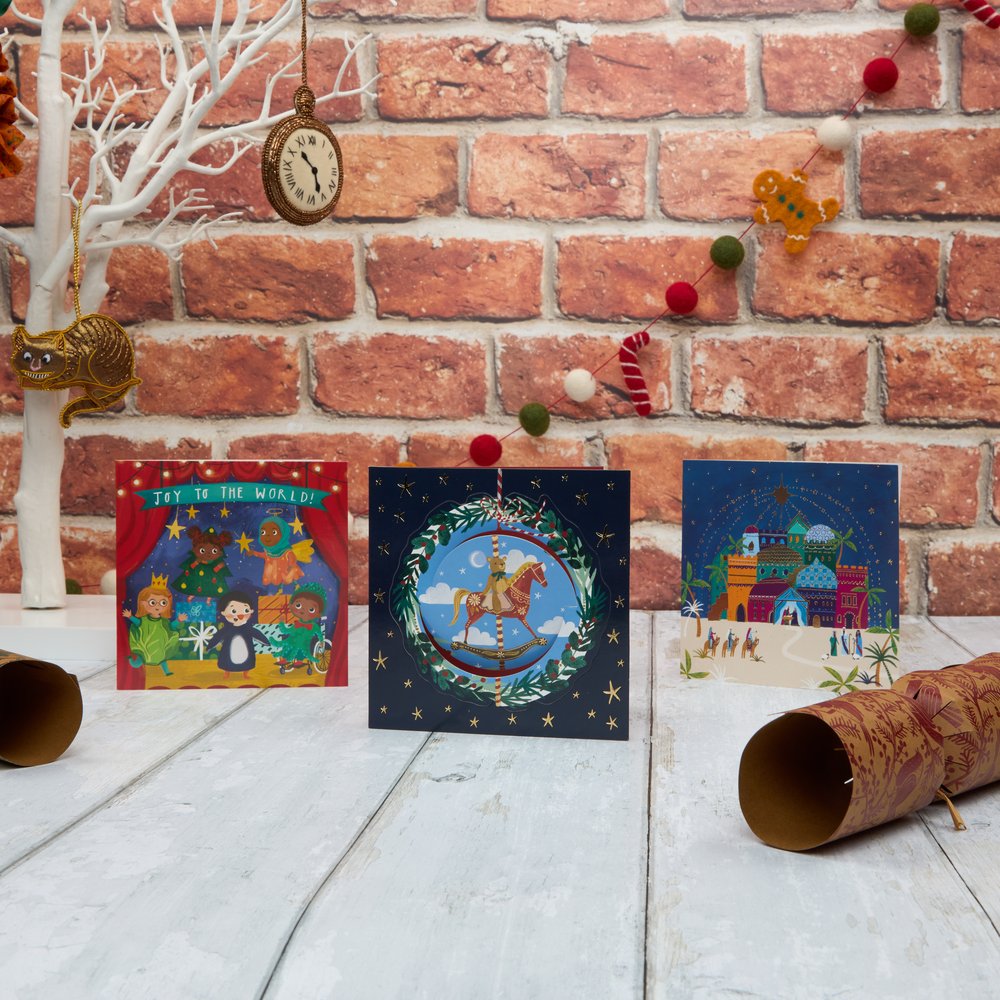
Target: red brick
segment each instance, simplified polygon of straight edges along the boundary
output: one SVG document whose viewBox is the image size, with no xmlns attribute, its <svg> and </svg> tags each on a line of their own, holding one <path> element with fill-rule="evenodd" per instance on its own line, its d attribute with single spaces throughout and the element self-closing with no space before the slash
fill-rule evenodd
<svg viewBox="0 0 1000 1000">
<path fill-rule="evenodd" d="M 901 523 L 912 526 L 971 526 L 975 522 L 978 509 L 980 457 L 979 447 L 973 446 L 924 445 L 912 442 L 863 441 L 853 438 L 806 443 L 804 455 L 806 461 L 882 463 L 899 464 L 901 489 L 900 508 Z"/>
<path fill-rule="evenodd" d="M 485 134 L 476 141 L 473 148 L 468 197 L 469 210 L 473 215 L 545 219 L 611 217 L 639 219 L 645 215 L 645 166 L 647 139 L 642 135 L 578 134 L 568 136 L 524 135 Z"/>
<path fill-rule="evenodd" d="M 351 537 L 348 541 L 349 568 L 348 591 L 348 597 L 350 605 L 358 605 L 367 606 L 372 603 L 373 599 L 368 590 L 369 573 L 368 568 L 368 537 L 357 538 Z"/>
<path fill-rule="evenodd" d="M 212 26 L 216 5 L 215 0 L 177 0 L 173 8 L 173 17 L 178 27 Z M 124 0 L 124 13 L 126 24 L 130 27 L 158 28 L 155 18 L 156 13 L 161 13 L 159 4 L 153 4 L 146 0 Z M 267 21 L 277 13 L 284 4 L 279 0 L 257 0 L 250 22 Z M 230 24 L 235 20 L 237 9 L 237 0 L 224 0 L 222 14 L 222 24 Z"/>
<path fill-rule="evenodd" d="M 121 93 L 133 87 L 145 92 L 138 93 L 124 104 L 121 110 L 126 121 L 144 121 L 152 118 L 166 100 L 166 93 L 161 83 L 161 66 L 158 46 L 151 42 L 132 42 L 110 41 L 106 44 L 104 69 L 95 86 L 99 86 L 106 80 L 113 80 Z M 38 58 L 38 44 L 33 42 L 18 44 L 19 85 L 23 102 L 32 112 L 37 110 L 36 77 Z M 81 77 L 85 68 L 84 55 L 90 47 L 82 42 L 64 41 L 62 45 L 62 72 Z M 86 120 L 86 111 L 81 111 L 77 119 L 78 123 Z M 110 104 L 111 94 L 105 98 L 105 105 Z"/>
<path fill-rule="evenodd" d="M 629 599 L 631 608 L 652 610 L 675 609 L 680 608 L 680 588 L 681 566 L 678 554 L 658 544 L 655 540 L 643 538 L 633 538 L 631 552 Z"/>
<path fill-rule="evenodd" d="M 997 85 L 1000 74 L 1000 48 L 997 44 L 996 34 L 976 22 L 968 25 L 963 35 L 962 46 L 961 98 L 962 108 L 969 112 L 976 112 L 1000 110 L 1000 90 Z"/>
<path fill-rule="evenodd" d="M 115 461 L 119 459 L 166 459 L 190 460 L 211 458 L 211 443 L 191 438 L 181 438 L 174 444 L 169 444 L 162 438 L 150 441 L 133 440 L 127 437 L 102 434 L 67 438 L 62 479 L 61 509 L 63 514 L 98 515 L 113 516 L 115 511 Z"/>
<path fill-rule="evenodd" d="M 722 438 L 666 433 L 607 435 L 608 466 L 612 469 L 631 469 L 631 513 L 633 521 L 658 521 L 680 524 L 682 507 L 682 464 L 684 460 L 701 459 L 740 461 L 785 461 L 788 457 L 786 444 L 768 437 L 744 437 Z"/>
<path fill-rule="evenodd" d="M 457 319 L 462 318 L 525 319 L 540 314 L 542 247 L 534 242 L 494 242 L 455 239 L 439 240 L 384 236 L 373 239 L 367 259 L 368 280 L 376 298 L 378 316 L 404 316 L 414 319 Z"/>
<path fill-rule="evenodd" d="M 483 342 L 466 340 L 453 336 L 427 337 L 389 333 L 364 334 L 317 335 L 313 348 L 316 377 L 314 399 L 322 408 L 342 414 L 418 418 L 464 418 L 483 414 L 486 406 L 487 356 Z"/>
<path fill-rule="evenodd" d="M 17 529 L 14 523 L 0 524 L 0 593 L 17 593 L 20 589 L 20 579 L 21 575 L 18 548 Z"/>
<path fill-rule="evenodd" d="M 581 236 L 564 239 L 559 243 L 558 274 L 559 307 L 565 315 L 605 320 L 648 319 L 658 316 L 665 309 L 665 289 L 675 281 L 693 281 L 710 265 L 709 252 L 712 239 L 683 237 L 639 238 Z M 737 318 L 739 306 L 734 274 L 713 270 L 698 286 L 699 302 L 693 316 L 698 322 L 732 322 Z"/>
<path fill-rule="evenodd" d="M 754 334 L 722 338 L 696 337 L 692 345 L 691 376 L 692 406 L 698 413 L 822 423 L 863 423 L 868 378 L 867 343 L 863 337 L 850 335 L 778 336 Z"/>
<path fill-rule="evenodd" d="M 995 277 L 1000 273 L 1000 239 L 960 232 L 955 238 L 950 258 L 946 296 L 948 318 L 960 321 L 969 322 L 1000 318 L 1000 288 Z"/>
<path fill-rule="evenodd" d="M 300 367 L 297 341 L 287 337 L 250 335 L 190 335 L 182 339 L 160 340 L 144 334 L 136 337 L 137 368 L 144 381 L 136 390 L 138 408 L 142 413 L 202 417 L 218 417 L 248 415 L 289 414 L 298 411 Z"/>
<path fill-rule="evenodd" d="M 993 515 L 996 520 L 1000 522 L 1000 440 L 996 440 L 993 444 L 992 464 L 993 468 L 993 495 L 992 499 L 993 509 Z"/>
<path fill-rule="evenodd" d="M 215 249 L 206 239 L 188 246 L 183 252 L 182 275 L 188 312 L 195 316 L 265 322 L 303 322 L 316 319 L 341 319 L 353 314 L 355 299 L 354 268 L 354 248 L 348 241 L 269 235 L 236 235 L 217 240 Z"/>
<path fill-rule="evenodd" d="M 227 457 L 233 459 L 256 459 L 267 460 L 276 458 L 308 460 L 341 461 L 348 463 L 348 501 L 350 511 L 356 515 L 366 515 L 369 509 L 368 466 L 395 465 L 399 460 L 401 444 L 396 438 L 366 433 L 344 433 L 328 434 L 294 432 L 287 434 L 267 434 L 238 438 L 229 444 Z"/>
<path fill-rule="evenodd" d="M 564 20 L 574 22 L 630 22 L 655 18 L 668 14 L 670 0 L 487 0 L 486 11 L 489 19 L 502 20 L 555 21 Z"/>
<path fill-rule="evenodd" d="M 711 36 L 688 36 L 672 41 L 663 35 L 631 34 L 595 37 L 586 44 L 571 45 L 568 52 L 562 109 L 564 113 L 633 120 L 670 114 L 697 115 L 740 113 L 747 109 L 745 54 L 742 47 Z"/>
<path fill-rule="evenodd" d="M 205 126 L 231 125 L 254 120 L 260 115 L 268 78 L 295 57 L 300 50 L 300 42 L 296 41 L 272 41 L 267 48 L 266 58 L 242 71 L 229 90 L 205 117 Z M 342 39 L 320 37 L 310 41 L 308 52 L 309 83 L 318 100 L 332 91 L 337 73 L 346 55 L 346 46 Z M 357 121 L 362 115 L 360 94 L 318 103 L 315 112 L 317 118 L 330 123 Z M 297 71 L 275 85 L 271 108 L 271 114 L 294 113 L 293 96 L 301 82 Z M 360 86 L 356 62 L 352 60 L 342 83 L 342 90 L 351 90 Z M 221 62 L 220 71 L 223 75 L 231 67 L 231 58 Z M 195 56 L 201 55 L 196 48 Z"/>
<path fill-rule="evenodd" d="M 802 14 L 854 10 L 857 0 L 684 0 L 685 14 L 690 18 L 722 18 L 737 15 L 768 18 L 782 14 Z"/>
<path fill-rule="evenodd" d="M 3 208 L 0 214 L 0 223 L 12 227 L 34 224 L 37 199 L 37 140 L 29 129 L 27 137 L 17 150 L 17 154 L 24 164 L 22 172 L 15 177 L 3 179 Z M 89 142 L 82 140 L 71 140 L 68 176 L 86 178 L 91 154 Z"/>
<path fill-rule="evenodd" d="M 14 508 L 13 501 L 20 479 L 21 445 L 21 434 L 2 434 L 0 438 L 0 512 L 7 513 L 13 512 Z"/>
<path fill-rule="evenodd" d="M 498 350 L 500 402 L 506 412 L 512 415 L 512 426 L 521 407 L 527 402 L 538 401 L 549 407 L 553 415 L 584 420 L 635 416 L 635 410 L 624 383 L 618 358 L 621 337 L 583 335 L 530 337 L 516 334 L 503 334 L 500 339 Z M 639 356 L 655 413 L 668 410 L 671 404 L 670 390 L 671 342 L 654 334 L 653 338 Z M 591 400 L 580 404 L 565 398 L 556 405 L 551 405 L 564 394 L 563 381 L 568 370 L 582 368 L 592 371 L 609 361 L 596 375 L 599 390 Z"/>
<path fill-rule="evenodd" d="M 549 60 L 547 53 L 531 45 L 519 45 L 482 37 L 420 37 L 409 38 L 381 38 L 378 48 L 380 77 L 378 85 L 378 104 L 380 116 L 388 120 L 433 120 L 481 118 L 544 117 L 548 112 Z"/>
<path fill-rule="evenodd" d="M 105 572 L 114 568 L 115 536 L 113 522 L 109 522 L 107 527 L 93 528 L 64 524 L 61 529 L 62 553 L 66 577 L 79 583 L 86 593 L 98 594 L 101 578 Z M 9 593 L 19 592 L 21 575 L 16 524 L 0 525 L 0 592 Z"/>
<path fill-rule="evenodd" d="M 5 362 L 0 364 L 0 414 L 20 414 L 23 410 L 23 392 L 19 386 L 10 364 Z M 4 330 L 0 338 L 0 359 L 9 359 L 12 353 L 10 330 Z"/>
<path fill-rule="evenodd" d="M 886 420 L 931 420 L 950 423 L 1000 422 L 1000 336 L 969 336 L 946 334 L 937 336 L 896 335 L 885 337 L 884 358 L 888 396 L 885 412 Z"/>
<path fill-rule="evenodd" d="M 766 109 L 786 113 L 826 114 L 846 111 L 865 88 L 862 79 L 865 66 L 873 58 L 891 55 L 902 37 L 901 30 L 875 30 L 857 34 L 805 35 L 771 34 L 763 38 L 761 73 L 764 87 Z M 915 109 L 935 109 L 941 106 L 942 75 L 936 40 L 931 38 L 908 46 L 899 56 L 899 83 L 885 95 L 867 95 L 863 107 L 881 110 Z"/>
<path fill-rule="evenodd" d="M 918 214 L 942 217 L 957 215 L 1000 217 L 1000 185 L 991 182 L 1000 158 L 1000 128 L 990 129 L 944 129 L 920 132 L 874 132 L 862 141 L 860 171 L 861 206 L 864 215 L 897 217 Z"/>
<path fill-rule="evenodd" d="M 454 214 L 458 203 L 458 143 L 456 137 L 403 135 L 393 136 L 347 134 L 341 138 L 346 174 L 342 196 L 335 210 L 335 218 L 402 220 L 423 216 L 442 216 Z"/>
<path fill-rule="evenodd" d="M 87 29 L 88 25 L 84 18 L 84 13 L 94 19 L 99 28 L 105 28 L 111 17 L 112 0 L 80 0 L 65 22 L 65 27 L 71 30 Z M 38 34 L 39 30 L 36 26 L 28 24 L 17 19 L 9 9 L 0 19 L 0 31 L 6 29 L 12 33 Z M 43 12 L 42 0 L 19 0 L 17 7 L 23 15 L 41 19 Z"/>
<path fill-rule="evenodd" d="M 111 253 L 106 274 L 109 292 L 97 311 L 105 313 L 123 325 L 154 319 L 170 319 L 173 315 L 170 269 L 168 260 L 162 253 L 148 246 L 137 245 L 115 249 Z M 27 261 L 16 252 L 10 255 L 11 304 L 14 317 L 21 321 L 25 316 L 31 287 Z M 66 297 L 66 309 L 72 314 L 72 292 L 68 289 Z"/>
<path fill-rule="evenodd" d="M 438 19 L 475 15 L 477 8 L 477 0 L 333 0 L 333 2 L 318 2 L 310 6 L 310 14 L 315 17 L 340 17 L 353 15 L 362 18 L 377 18 L 395 21 L 407 18 Z"/>
<path fill-rule="evenodd" d="M 422 467 L 452 467 L 464 462 L 473 468 L 468 456 L 469 442 L 479 434 L 488 433 L 500 437 L 517 427 L 517 423 L 492 426 L 470 422 L 463 433 L 456 435 L 417 431 L 411 436 L 407 450 L 407 459 Z M 503 442 L 503 454 L 498 465 L 505 467 L 532 466 L 560 466 L 579 467 L 585 464 L 584 444 L 581 440 L 560 438 L 551 432 L 542 437 L 534 438 L 524 433 L 517 433 Z"/>
<path fill-rule="evenodd" d="M 812 130 L 778 133 L 757 137 L 745 131 L 719 131 L 668 132 L 663 135 L 660 147 L 658 177 L 660 206 L 665 215 L 673 218 L 703 221 L 711 219 L 750 219 L 759 203 L 752 195 L 752 180 L 763 170 L 773 168 L 789 174 L 814 152 L 817 144 Z M 845 199 L 843 154 L 823 151 L 808 167 L 809 191 L 815 198 L 836 197 L 842 205 Z"/>
<path fill-rule="evenodd" d="M 213 219 L 225 213 L 241 212 L 243 219 L 253 221 L 271 221 L 279 218 L 267 200 L 261 178 L 261 146 L 249 148 L 225 173 L 214 175 L 182 171 L 177 173 L 168 187 L 154 200 L 141 219 L 162 219 L 168 212 L 171 193 L 175 203 L 196 190 L 201 192 L 203 206 L 186 218 L 193 219 L 202 214 Z M 219 168 L 231 158 L 232 144 L 225 142 L 209 145 L 194 155 L 194 162 L 208 166 Z M 123 171 L 134 150 L 132 146 L 122 147 L 123 154 L 115 159 L 117 168 Z"/>
<path fill-rule="evenodd" d="M 938 278 L 940 247 L 936 239 L 895 236 L 874 236 L 826 231 L 815 232 L 805 253 L 794 255 L 784 251 L 783 231 L 773 225 L 763 239 L 763 251 L 759 257 L 753 301 L 754 310 L 759 314 L 797 320 L 829 317 L 849 323 L 912 324 L 929 320 L 934 314 Z"/>
<path fill-rule="evenodd" d="M 929 597 L 928 612 L 933 615 L 974 615 L 991 616 L 1000 615 L 1000 539 L 984 539 L 966 542 L 954 542 L 950 540 L 932 540 L 928 553 L 928 587 Z"/>
</svg>

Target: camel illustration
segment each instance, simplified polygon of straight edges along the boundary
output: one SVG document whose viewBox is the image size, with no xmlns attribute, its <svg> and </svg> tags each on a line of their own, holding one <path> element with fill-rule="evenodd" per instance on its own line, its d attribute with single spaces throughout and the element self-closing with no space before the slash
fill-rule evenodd
<svg viewBox="0 0 1000 1000">
<path fill-rule="evenodd" d="M 721 636 L 716 632 L 712 637 L 708 638 L 703 645 L 702 652 L 702 656 L 706 657 L 710 655 L 714 658 L 718 647 L 721 641 Z"/>
<path fill-rule="evenodd" d="M 741 652 L 741 658 L 746 658 L 748 651 L 752 659 L 755 657 L 757 647 L 760 641 L 758 637 L 755 637 L 752 641 L 746 640 L 743 642 Z"/>
</svg>

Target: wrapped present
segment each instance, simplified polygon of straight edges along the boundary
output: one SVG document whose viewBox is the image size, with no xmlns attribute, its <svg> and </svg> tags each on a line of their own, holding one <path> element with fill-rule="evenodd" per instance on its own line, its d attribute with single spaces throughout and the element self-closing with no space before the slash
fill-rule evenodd
<svg viewBox="0 0 1000 1000">
<path fill-rule="evenodd" d="M 202 597 L 194 597 L 188 600 L 181 599 L 176 606 L 176 612 L 186 614 L 188 622 L 197 623 L 215 623 L 217 619 L 217 604 L 214 599 Z"/>
<path fill-rule="evenodd" d="M 262 595 L 259 600 L 258 607 L 258 622 L 263 625 L 272 624 L 285 624 L 291 622 L 293 618 L 289 609 L 291 595 L 280 591 L 275 595 Z"/>
</svg>

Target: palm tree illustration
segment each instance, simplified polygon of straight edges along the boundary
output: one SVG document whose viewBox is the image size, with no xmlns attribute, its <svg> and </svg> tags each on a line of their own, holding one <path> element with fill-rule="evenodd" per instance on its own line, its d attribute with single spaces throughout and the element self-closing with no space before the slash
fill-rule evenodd
<svg viewBox="0 0 1000 1000">
<path fill-rule="evenodd" d="M 881 603 L 879 595 L 886 592 L 883 588 L 873 587 L 868 581 L 866 584 L 857 586 L 852 589 L 852 592 L 864 594 L 858 613 L 858 619 L 861 620 L 862 615 L 862 611 L 865 607 L 866 603 L 876 605 Z"/>
<path fill-rule="evenodd" d="M 858 547 L 850 540 L 853 534 L 853 528 L 849 528 L 844 534 L 834 530 L 834 543 L 839 546 L 837 561 L 838 565 L 842 564 L 843 551 L 845 546 L 851 550 L 856 552 Z"/>
<path fill-rule="evenodd" d="M 706 567 L 709 575 L 709 580 L 713 593 L 718 585 L 720 593 L 726 590 L 728 584 L 727 575 L 728 567 L 725 559 L 723 553 L 719 553 L 714 561 Z"/>
<path fill-rule="evenodd" d="M 695 588 L 708 587 L 708 582 L 694 577 L 692 564 L 689 560 L 686 565 L 686 573 L 681 582 L 681 601 L 690 604 L 695 612 L 696 622 L 696 637 L 701 638 L 701 617 L 700 613 L 701 607 L 695 596 Z"/>
</svg>

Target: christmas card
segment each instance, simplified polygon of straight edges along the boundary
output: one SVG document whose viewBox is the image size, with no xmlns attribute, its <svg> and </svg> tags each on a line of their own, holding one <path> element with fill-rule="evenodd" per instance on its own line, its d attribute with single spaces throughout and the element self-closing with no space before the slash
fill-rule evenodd
<svg viewBox="0 0 1000 1000">
<path fill-rule="evenodd" d="M 347 681 L 347 496 L 345 463 L 306 461 L 117 461 L 117 514 L 118 688 L 153 689 L 345 685 Z"/>
<path fill-rule="evenodd" d="M 797 687 L 822 688 L 837 693 L 891 684 L 897 672 L 899 587 L 898 465 L 838 463 L 685 461 L 683 467 L 681 674 L 691 679 L 710 678 Z"/>
<path fill-rule="evenodd" d="M 623 740 L 628 739 L 629 599 L 629 473 L 587 469 L 460 469 L 372 468 L 371 476 L 370 550 L 369 725 L 378 728 Z"/>
</svg>

